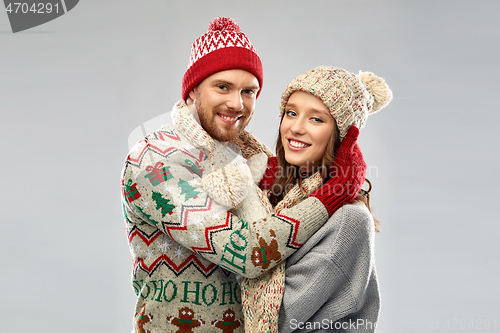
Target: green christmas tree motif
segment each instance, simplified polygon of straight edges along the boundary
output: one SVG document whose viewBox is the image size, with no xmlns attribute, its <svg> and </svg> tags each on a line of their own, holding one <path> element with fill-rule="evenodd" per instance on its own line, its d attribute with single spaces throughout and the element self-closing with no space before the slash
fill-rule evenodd
<svg viewBox="0 0 500 333">
<path fill-rule="evenodd" d="M 197 198 L 198 192 L 194 190 L 195 188 L 191 186 L 188 182 L 181 179 L 180 179 L 178 183 L 178 186 L 182 189 L 181 194 L 181 195 L 184 194 L 185 196 L 185 201 L 186 201 L 191 198 Z"/>
<path fill-rule="evenodd" d="M 139 206 L 135 205 L 135 206 L 144 216 L 147 220 L 155 226 L 159 223 L 158 222 L 152 219 L 151 220 L 151 215 L 145 213 Z"/>
<path fill-rule="evenodd" d="M 169 204 L 170 200 L 168 199 L 164 199 L 161 194 L 161 193 L 153 191 L 152 194 L 152 199 L 155 201 L 157 210 L 161 210 L 162 217 L 163 217 L 167 214 L 171 215 L 174 212 L 172 212 L 175 207 L 173 204 Z"/>
</svg>

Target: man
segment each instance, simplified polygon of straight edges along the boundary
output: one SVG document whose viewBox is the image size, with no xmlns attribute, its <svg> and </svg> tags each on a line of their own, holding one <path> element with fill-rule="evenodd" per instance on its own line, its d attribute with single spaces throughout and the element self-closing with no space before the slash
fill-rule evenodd
<svg viewBox="0 0 500 333">
<path fill-rule="evenodd" d="M 331 188 L 327 187 L 324 193 L 304 200 L 301 204 L 256 221 L 245 221 L 227 209 L 235 206 L 244 199 L 236 196 L 239 177 L 232 177 L 224 172 L 224 165 L 234 164 L 247 169 L 240 156 L 235 157 L 224 142 L 237 141 L 245 158 L 261 152 L 269 154 L 269 150 L 244 130 L 254 114 L 255 102 L 261 91 L 263 80 L 261 61 L 252 45 L 233 20 L 226 18 L 217 18 L 210 25 L 208 31 L 193 43 L 189 64 L 182 83 L 182 100 L 176 103 L 173 114 L 174 126 L 166 125 L 137 143 L 127 157 L 122 174 L 123 196 L 123 208 L 133 263 L 132 283 L 137 296 L 134 324 L 134 332 L 243 332 L 241 298 L 236 276 L 255 277 L 272 268 L 294 252 L 325 223 L 332 211 Z M 223 177 L 219 185 L 230 194 L 227 205 L 216 202 L 203 185 L 209 174 L 217 172 Z M 279 255 L 275 261 L 265 257 L 263 244 L 271 244 Z M 268 260 L 265 265 L 251 258 L 257 251 L 261 260 Z"/>
</svg>

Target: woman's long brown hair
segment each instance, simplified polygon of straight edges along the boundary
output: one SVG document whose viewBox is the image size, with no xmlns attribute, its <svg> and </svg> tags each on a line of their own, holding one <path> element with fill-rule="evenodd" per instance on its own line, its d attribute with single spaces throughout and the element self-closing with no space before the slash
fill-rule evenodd
<svg viewBox="0 0 500 333">
<path fill-rule="evenodd" d="M 271 186 L 269 196 L 270 203 L 275 206 L 282 200 L 286 194 L 294 185 L 299 184 L 299 186 L 302 190 L 302 181 L 303 179 L 299 167 L 286 162 L 284 149 L 282 141 L 281 130 L 279 130 L 276 145 L 276 156 L 278 163 L 278 169 L 275 181 Z M 323 182 L 328 181 L 328 171 L 333 164 L 335 155 L 341 143 L 335 121 L 331 137 L 327 145 L 320 165 L 314 171 L 320 170 L 323 178 Z M 375 223 L 375 231 L 379 232 L 378 228 L 379 223 L 373 215 L 369 201 L 369 193 L 372 188 L 371 182 L 366 178 L 370 188 L 366 190 L 361 189 L 356 198 L 355 201 L 363 202 L 371 213 Z"/>
</svg>

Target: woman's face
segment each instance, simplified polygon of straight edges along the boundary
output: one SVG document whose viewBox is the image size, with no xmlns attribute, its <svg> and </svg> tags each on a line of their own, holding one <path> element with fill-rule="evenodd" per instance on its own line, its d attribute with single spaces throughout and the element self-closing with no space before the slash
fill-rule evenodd
<svg viewBox="0 0 500 333">
<path fill-rule="evenodd" d="M 313 168 L 321 164 L 322 158 L 326 147 L 332 136 L 332 132 L 336 130 L 335 122 L 329 111 L 320 98 L 306 92 L 296 91 L 290 97 L 286 106 L 280 128 L 282 142 L 284 149 L 286 162 L 300 167 L 302 172 L 307 171 L 312 171 Z"/>
</svg>

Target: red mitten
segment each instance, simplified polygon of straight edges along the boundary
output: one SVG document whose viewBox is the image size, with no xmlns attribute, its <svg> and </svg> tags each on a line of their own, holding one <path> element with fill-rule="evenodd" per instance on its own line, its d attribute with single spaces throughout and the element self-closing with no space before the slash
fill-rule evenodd
<svg viewBox="0 0 500 333">
<path fill-rule="evenodd" d="M 259 184 L 259 188 L 263 190 L 270 189 L 273 183 L 276 178 L 276 176 L 278 169 L 278 162 L 276 157 L 269 157 L 268 160 L 267 168 L 262 179 L 261 180 Z"/>
<path fill-rule="evenodd" d="M 349 130 L 342 142 L 335 157 L 334 164 L 330 169 L 329 180 L 321 187 L 310 195 L 319 199 L 323 204 L 327 210 L 330 216 L 345 203 L 350 203 L 356 198 L 365 180 L 366 171 L 367 167 L 357 141 L 359 134 L 359 129 L 353 125 Z"/>
</svg>

